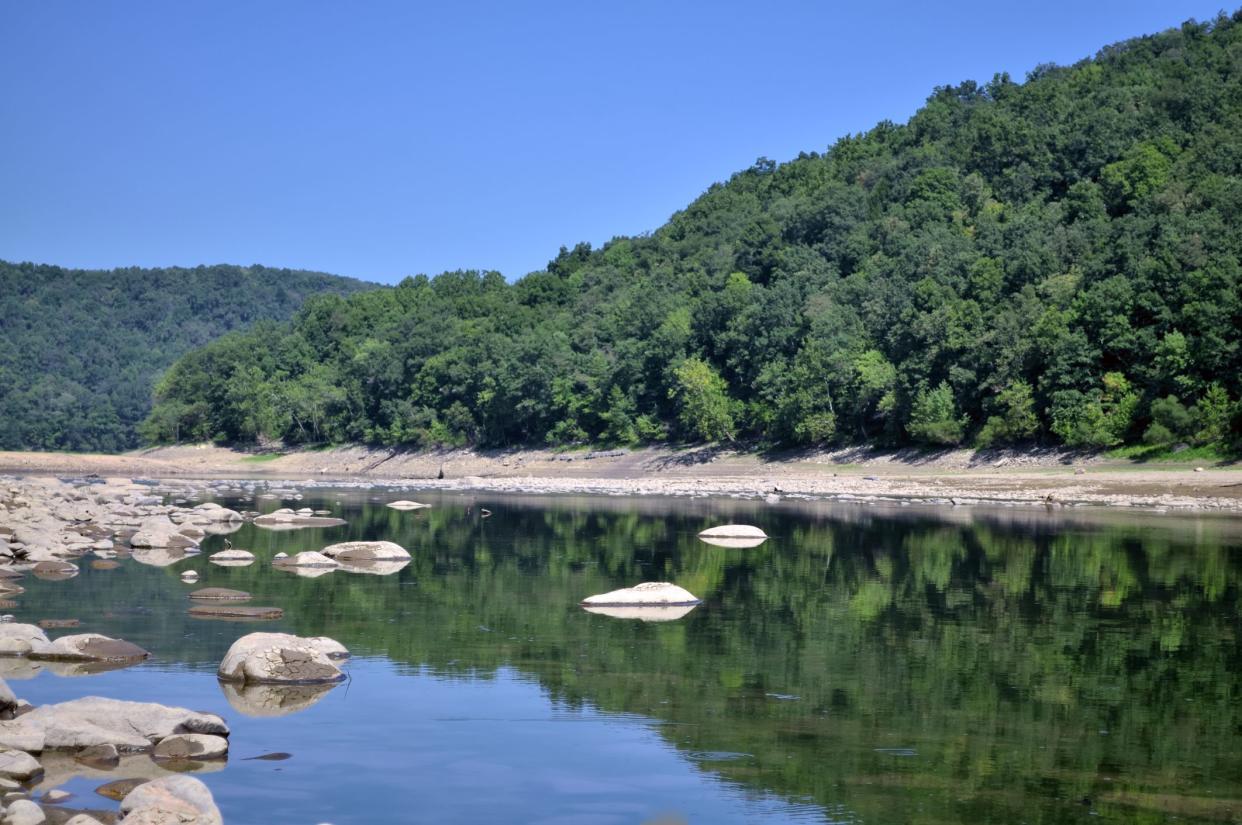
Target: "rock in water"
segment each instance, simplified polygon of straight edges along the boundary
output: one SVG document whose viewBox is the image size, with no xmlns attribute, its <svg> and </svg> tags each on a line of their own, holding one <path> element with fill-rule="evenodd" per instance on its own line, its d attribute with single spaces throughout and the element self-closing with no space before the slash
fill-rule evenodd
<svg viewBox="0 0 1242 825">
<path fill-rule="evenodd" d="M 244 601 L 248 600 L 252 597 L 248 592 L 226 588 L 212 587 L 197 590 L 189 594 L 189 598 L 193 600 L 210 601 Z"/>
<path fill-rule="evenodd" d="M 273 565 L 281 567 L 306 567 L 331 568 L 340 567 L 339 563 L 325 555 L 314 551 L 305 551 L 289 557 L 274 560 Z"/>
<path fill-rule="evenodd" d="M 17 799 L 10 804 L 5 814 L 4 822 L 8 825 L 42 825 L 47 822 L 47 818 L 41 807 L 28 799 Z"/>
<path fill-rule="evenodd" d="M 408 500 L 398 500 L 386 504 L 386 506 L 392 509 L 405 511 L 425 508 L 430 506 L 430 505 Z"/>
<path fill-rule="evenodd" d="M 61 561 L 43 561 L 34 565 L 30 572 L 37 578 L 48 581 L 63 581 L 77 576 L 79 572 L 78 567 L 72 563 Z"/>
<path fill-rule="evenodd" d="M 148 781 L 135 788 L 121 802 L 120 809 L 126 825 L 223 825 L 222 817 L 207 786 L 193 777 L 178 775 Z"/>
<path fill-rule="evenodd" d="M 28 656 L 33 660 L 86 661 L 121 662 L 135 662 L 149 657 L 150 653 L 142 648 L 127 641 L 96 634 L 87 633 L 67 636 L 59 638 L 47 645 L 37 645 Z"/>
<path fill-rule="evenodd" d="M 0 722 L 0 746 L 33 753 L 61 749 L 76 750 L 109 743 L 122 752 L 144 751 L 157 742 L 176 733 L 202 733 L 228 737 L 228 726 L 216 715 L 150 703 L 132 702 L 96 697 L 87 697 L 62 703 L 40 706 L 11 721 Z"/>
<path fill-rule="evenodd" d="M 340 543 L 327 546 L 320 552 L 324 555 L 341 562 L 394 561 L 411 559 L 409 552 L 399 545 L 388 541 L 361 541 Z"/>
<path fill-rule="evenodd" d="M 153 750 L 153 757 L 157 759 L 188 760 L 204 760 L 225 758 L 228 752 L 228 740 L 222 737 L 202 734 L 175 734 L 160 741 Z"/>
<path fill-rule="evenodd" d="M 675 606 L 696 605 L 701 601 L 683 588 L 667 582 L 645 582 L 635 586 L 588 597 L 580 603 L 585 607 L 634 606 Z"/>
<path fill-rule="evenodd" d="M 27 753 L 16 750 L 7 750 L 0 753 L 0 777 L 11 779 L 25 784 L 43 773 L 43 769 L 39 762 Z"/>
<path fill-rule="evenodd" d="M 769 538 L 762 529 L 749 525 L 730 524 L 711 528 L 702 531 L 698 534 L 700 538 Z"/>
<path fill-rule="evenodd" d="M 219 682 L 220 686 L 228 703 L 245 716 L 265 718 L 290 715 L 305 710 L 318 702 L 340 683 L 305 685 L 266 684 Z"/>
<path fill-rule="evenodd" d="M 126 797 L 134 789 L 150 780 L 143 778 L 132 778 L 128 779 L 122 779 L 109 782 L 96 788 L 95 792 L 100 795 L 115 801 L 120 801 Z"/>
<path fill-rule="evenodd" d="M 304 638 L 282 633 L 253 633 L 239 639 L 231 646 L 218 670 L 218 677 L 223 681 L 249 683 L 301 684 L 331 683 L 344 679 L 345 675 L 329 656 L 334 650 L 344 648 L 331 639 Z"/>
<path fill-rule="evenodd" d="M 195 605 L 189 609 L 188 614 L 194 618 L 207 619 L 217 619 L 243 621 L 275 620 L 283 617 L 283 609 L 278 607 L 229 604 L 218 604 L 216 605 Z"/>
<path fill-rule="evenodd" d="M 230 548 L 211 555 L 208 560 L 212 563 L 217 565 L 229 567 L 240 566 L 246 566 L 252 564 L 255 560 L 254 554 L 244 549 Z"/>
<path fill-rule="evenodd" d="M 689 605 L 653 606 L 583 606 L 587 612 L 619 619 L 655 622 L 672 621 L 683 617 L 695 609 L 698 605 Z"/>
<path fill-rule="evenodd" d="M 36 644 L 47 645 L 51 643 L 43 630 L 34 625 L 6 622 L 0 624 L 0 656 L 23 656 L 29 654 Z"/>
</svg>

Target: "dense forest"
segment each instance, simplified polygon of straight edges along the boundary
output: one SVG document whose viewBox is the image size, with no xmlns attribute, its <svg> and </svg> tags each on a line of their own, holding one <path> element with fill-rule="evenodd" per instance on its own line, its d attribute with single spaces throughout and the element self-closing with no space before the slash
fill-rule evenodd
<svg viewBox="0 0 1242 825">
<path fill-rule="evenodd" d="M 545 269 L 509 284 L 499 273 L 459 272 L 407 279 L 394 289 L 310 299 L 289 324 L 261 324 L 186 355 L 163 377 L 144 434 L 151 440 L 365 442 L 393 445 L 570 443 L 753 439 L 771 444 L 851 442 L 987 445 L 1037 441 L 1092 449 L 1125 443 L 1214 443 L 1238 438 L 1242 357 L 1242 20 L 1242 12 L 1104 48 L 1096 57 L 1069 67 L 1041 66 L 1020 83 L 1001 73 L 988 82 L 939 87 L 906 125 L 886 123 L 784 164 L 764 159 L 708 191 L 652 234 L 565 249 Z"/>
<path fill-rule="evenodd" d="M 259 319 L 287 320 L 310 294 L 325 292 L 349 294 L 369 285 L 325 274 L 258 267 L 215 266 L 211 267 L 91 271 L 0 261 L 0 449 L 66 449 L 88 451 L 117 451 L 138 446 L 137 427 L 150 413 L 152 388 L 157 376 L 182 354 Z"/>
</svg>

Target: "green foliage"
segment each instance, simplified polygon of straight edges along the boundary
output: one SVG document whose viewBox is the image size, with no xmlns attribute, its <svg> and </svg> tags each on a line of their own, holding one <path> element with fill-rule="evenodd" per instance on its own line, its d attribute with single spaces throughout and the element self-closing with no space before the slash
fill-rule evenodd
<svg viewBox="0 0 1242 825">
<path fill-rule="evenodd" d="M 670 393 L 678 407 L 678 419 L 685 431 L 694 438 L 710 441 L 733 440 L 734 426 L 733 403 L 728 396 L 726 383 L 709 364 L 696 358 L 688 358 L 674 369 L 675 383 Z"/>
<path fill-rule="evenodd" d="M 967 420 L 966 416 L 958 416 L 952 390 L 947 382 L 943 382 L 933 389 L 921 388 L 915 399 L 907 428 L 913 438 L 922 442 L 935 445 L 952 445 L 961 442 Z"/>
<path fill-rule="evenodd" d="M 997 395 L 996 406 L 1001 410 L 1001 414 L 990 416 L 976 439 L 979 446 L 985 447 L 1000 443 L 1008 443 L 1019 442 L 1031 439 L 1038 433 L 1039 421 L 1035 411 L 1033 389 L 1026 381 L 1013 381 Z"/>
<path fill-rule="evenodd" d="M 0 431 L 0 449 L 121 451 L 145 442 L 186 440 L 198 436 L 182 426 L 207 406 L 226 398 L 189 397 L 151 411 L 152 387 L 158 375 L 184 353 L 204 345 L 226 332 L 264 320 L 287 320 L 310 294 L 326 292 L 351 294 L 369 286 L 357 281 L 324 274 L 258 267 L 213 266 L 190 269 L 121 269 L 109 271 L 66 270 L 60 267 L 0 262 Z M 258 432 L 306 426 L 305 416 L 290 420 L 271 408 L 270 399 L 233 399 L 248 407 L 234 436 L 252 441 Z M 245 394 L 244 382 L 266 383 L 269 377 L 262 374 L 237 375 L 233 390 Z"/>
<path fill-rule="evenodd" d="M 289 443 L 364 441 L 407 445 L 630 442 L 664 438 L 751 438 L 777 444 L 852 442 L 1004 443 L 1039 438 L 1091 449 L 1136 442 L 1152 427 L 1151 404 L 1170 395 L 1195 403 L 1191 441 L 1242 438 L 1242 110 L 1242 23 L 1225 17 L 1104 48 L 1096 58 L 1065 67 L 1041 67 L 1023 84 L 1004 76 L 937 89 L 906 125 L 887 123 L 781 165 L 765 159 L 715 186 L 650 234 L 563 249 L 546 269 L 509 284 L 498 273 L 460 272 L 408 279 L 392 289 L 309 301 L 289 324 L 226 337 L 184 358 L 166 374 L 145 432 L 153 440 L 279 438 Z M 71 409 L 73 394 L 47 392 L 25 409 Z M 0 359 L 0 396 L 9 380 Z"/>
</svg>

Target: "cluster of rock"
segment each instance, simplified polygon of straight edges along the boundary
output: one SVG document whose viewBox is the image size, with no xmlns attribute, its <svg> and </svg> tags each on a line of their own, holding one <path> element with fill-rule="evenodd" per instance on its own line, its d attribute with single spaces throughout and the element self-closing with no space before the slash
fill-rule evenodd
<svg viewBox="0 0 1242 825">
<path fill-rule="evenodd" d="M 410 553 L 398 544 L 387 541 L 356 541 L 330 545 L 319 551 L 304 551 L 291 556 L 281 553 L 274 556 L 273 565 L 305 577 L 316 577 L 336 570 L 377 575 L 387 575 L 397 572 L 410 563 Z"/>
<path fill-rule="evenodd" d="M 35 802 L 31 792 L 40 786 L 55 789 L 76 776 L 127 776 L 98 790 L 120 801 L 120 815 L 126 825 L 222 825 L 223 820 L 206 785 L 182 772 L 207 768 L 228 757 L 230 730 L 218 715 L 156 704 L 91 697 L 37 707 L 18 699 L 0 679 L 0 788 L 8 792 L 0 801 L 0 820 L 7 825 L 40 825 L 52 821 L 84 825 L 101 822 L 93 813 L 113 822 L 115 815 L 107 812 L 69 812 L 54 805 L 71 794 L 49 789 Z M 338 664 L 350 655 L 346 647 L 327 637 L 304 638 L 281 633 L 253 633 L 236 640 L 221 663 L 217 676 L 230 703 L 245 714 L 259 716 L 281 716 L 309 707 L 345 676 Z M 32 625 L 0 624 L 0 639 L 7 653 L 28 656 L 72 637 L 50 642 Z M 209 600 L 228 601 L 232 591 L 214 588 Z M 66 650 L 90 646 L 74 642 Z"/>
</svg>

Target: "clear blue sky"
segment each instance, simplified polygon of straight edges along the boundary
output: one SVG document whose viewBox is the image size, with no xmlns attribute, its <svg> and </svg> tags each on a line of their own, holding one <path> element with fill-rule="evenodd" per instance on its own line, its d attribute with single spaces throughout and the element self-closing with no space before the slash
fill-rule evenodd
<svg viewBox="0 0 1242 825">
<path fill-rule="evenodd" d="M 561 246 L 653 230 L 710 185 L 763 156 L 785 160 L 887 119 L 905 121 L 934 87 L 1009 71 L 1018 80 L 1040 62 L 1072 63 L 1117 40 L 1212 16 L 1222 7 L 1209 0 L 1046 0 L 1040 3 L 978 2 L 646 2 L 314 2 L 307 0 L 133 2 L 10 1 L 0 5 L 0 258 L 92 267 L 257 263 L 320 270 L 389 282 L 409 274 L 464 268 L 498 269 L 511 279 L 543 266 Z"/>
</svg>

